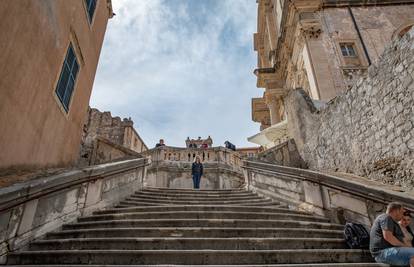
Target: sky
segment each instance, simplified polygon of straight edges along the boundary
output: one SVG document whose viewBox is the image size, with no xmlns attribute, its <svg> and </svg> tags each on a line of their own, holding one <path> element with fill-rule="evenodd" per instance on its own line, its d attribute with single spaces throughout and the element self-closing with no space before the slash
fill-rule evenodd
<svg viewBox="0 0 414 267">
<path fill-rule="evenodd" d="M 263 91 L 256 87 L 256 80 L 253 71 L 257 64 L 257 56 L 253 48 L 253 34 L 256 30 L 257 5 L 255 0 L 112 0 L 115 15 L 109 22 L 94 83 L 90 106 L 103 111 L 111 111 L 112 115 L 124 118 L 132 117 L 135 128 L 149 148 L 153 147 L 162 137 L 167 145 L 184 147 L 186 137 L 194 138 L 212 136 L 215 146 L 222 146 L 227 139 L 238 147 L 255 146 L 246 139 L 259 131 L 259 124 L 251 121 L 251 98 L 261 96 Z"/>
</svg>

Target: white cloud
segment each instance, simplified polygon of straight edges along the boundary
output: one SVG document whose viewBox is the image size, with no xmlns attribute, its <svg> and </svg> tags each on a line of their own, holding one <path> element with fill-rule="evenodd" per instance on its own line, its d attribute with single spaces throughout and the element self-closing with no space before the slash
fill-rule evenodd
<svg viewBox="0 0 414 267">
<path fill-rule="evenodd" d="M 238 145 L 249 145 L 245 139 L 258 131 L 259 126 L 251 121 L 250 99 L 262 93 L 255 86 L 255 79 L 252 73 L 256 60 L 252 45 L 252 36 L 256 26 L 256 4 L 254 0 L 117 0 L 112 1 L 116 15 L 109 23 L 90 105 L 103 110 L 110 110 L 115 115 L 133 118 L 138 131 L 150 147 L 160 138 L 164 138 L 170 145 L 183 146 L 187 136 L 197 137 L 211 135 L 215 141 L 215 145 L 222 145 L 225 140 L 230 140 Z"/>
</svg>

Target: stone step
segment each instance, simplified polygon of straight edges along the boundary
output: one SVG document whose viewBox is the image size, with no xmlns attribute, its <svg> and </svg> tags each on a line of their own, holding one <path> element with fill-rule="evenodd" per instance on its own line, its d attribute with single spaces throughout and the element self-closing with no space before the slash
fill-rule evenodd
<svg viewBox="0 0 414 267">
<path fill-rule="evenodd" d="M 158 203 L 150 203 L 152 202 L 145 203 L 129 202 L 123 201 L 123 203 L 121 203 L 115 206 L 115 208 L 119 208 L 120 209 L 124 208 L 145 207 L 162 206 L 166 207 L 173 206 L 182 206 L 182 204 L 178 204 Z M 241 204 L 225 204 L 225 205 L 241 207 L 253 207 L 274 208 L 288 208 L 287 204 L 282 204 L 274 202 L 271 202 L 267 203 L 262 203 L 248 204 L 250 205 L 245 204 L 239 205 Z M 200 206 L 197 204 L 192 204 L 195 206 Z M 218 205 L 216 206 L 220 206 L 222 205 Z"/>
<path fill-rule="evenodd" d="M 170 192 L 160 192 L 141 190 L 143 191 L 138 191 L 134 193 L 136 194 L 147 195 L 151 196 L 170 197 L 182 196 L 185 197 L 207 197 L 205 198 L 212 197 L 240 197 L 257 196 L 257 194 L 252 192 L 244 191 L 245 192 L 225 193 L 201 193 L 196 191 L 194 192 L 182 192 L 178 193 Z"/>
<path fill-rule="evenodd" d="M 180 205 L 189 204 L 201 205 L 199 204 L 220 205 L 224 205 L 228 204 L 235 205 L 245 205 L 266 204 L 273 203 L 273 201 L 269 199 L 244 200 L 231 201 L 224 201 L 226 200 L 220 201 L 202 201 L 204 200 L 196 201 L 191 201 L 169 200 L 149 200 L 142 198 L 132 198 L 130 197 L 125 200 L 120 202 L 120 204 L 127 202 L 134 202 L 138 204 L 141 203 L 147 203 L 172 204 L 176 204 Z"/>
<path fill-rule="evenodd" d="M 134 198 L 138 198 L 162 200 L 171 200 L 192 201 L 201 201 L 199 200 L 208 201 L 220 201 L 227 200 L 225 201 L 232 200 L 234 201 L 239 200 L 246 200 L 259 199 L 263 199 L 263 197 L 260 197 L 256 195 L 244 196 L 220 196 L 216 197 L 196 196 L 183 196 L 179 195 L 173 196 L 159 196 L 143 194 L 134 194 L 129 197 Z"/>
<path fill-rule="evenodd" d="M 319 229 L 297 228 L 278 228 L 246 227 L 234 228 L 236 227 L 128 227 L 126 228 L 104 228 L 88 229 L 66 230 L 46 234 L 46 239 L 88 238 L 125 237 L 196 237 L 200 238 L 209 237 L 221 238 L 234 237 L 253 237 L 259 238 L 268 237 L 266 238 L 274 237 L 283 238 L 281 237 L 312 238 L 343 238 L 343 230 Z"/>
<path fill-rule="evenodd" d="M 285 220 L 258 220 L 226 219 L 148 219 L 134 220 L 131 219 L 127 220 L 119 220 L 97 221 L 84 222 L 68 224 L 62 226 L 62 230 L 81 229 L 112 228 L 146 227 L 220 227 L 224 228 L 229 227 L 239 228 L 254 227 L 259 227 L 291 228 L 324 229 L 343 230 L 343 226 L 339 225 L 320 222 L 299 221 Z"/>
<path fill-rule="evenodd" d="M 285 264 L 308 263 L 330 263 L 345 262 L 349 263 L 358 262 L 371 262 L 372 258 L 369 251 L 344 249 L 295 249 L 291 250 L 232 250 L 228 251 L 198 250 L 60 250 L 30 251 L 18 252 L 10 254 L 8 258 L 8 264 L 187 264 L 196 265 L 211 264 L 215 265 L 228 264 L 255 264 L 259 263 L 266 264 L 271 264 L 281 263 Z"/>
<path fill-rule="evenodd" d="M 256 220 L 254 219 L 271 220 L 289 220 L 312 221 L 329 222 L 328 218 L 312 215 L 288 213 L 265 213 L 230 211 L 222 212 L 224 211 L 205 211 L 201 212 L 193 211 L 165 211 L 163 212 L 160 211 L 156 212 L 136 212 L 105 215 L 95 215 L 82 217 L 77 220 L 80 222 L 106 220 L 140 219 L 249 219 Z"/>
<path fill-rule="evenodd" d="M 346 249 L 346 244 L 343 239 L 300 238 L 88 238 L 86 239 L 70 239 L 42 240 L 31 243 L 30 250 L 100 250 L 168 250 L 172 249 L 179 250 L 263 250 L 288 249 Z"/>
<path fill-rule="evenodd" d="M 136 212 L 143 212 L 176 211 L 190 211 L 197 212 L 216 211 L 225 212 L 229 211 L 234 212 L 243 212 L 266 213 L 286 213 L 301 214 L 305 214 L 309 215 L 310 214 L 305 212 L 283 208 L 278 208 L 268 207 L 270 208 L 262 207 L 253 207 L 239 206 L 213 205 L 215 206 L 207 205 L 177 205 L 175 206 L 157 206 L 139 207 L 117 208 L 113 208 L 94 212 L 93 214 L 95 215 L 114 214 Z"/>
<path fill-rule="evenodd" d="M 243 193 L 250 192 L 245 189 L 242 188 L 238 189 L 191 189 L 193 188 L 183 189 L 163 188 L 149 187 L 145 187 L 141 190 L 143 191 L 160 192 L 182 193 L 195 193 L 193 192 L 200 194 L 219 194 L 221 193 L 226 194 L 239 193 Z"/>
</svg>

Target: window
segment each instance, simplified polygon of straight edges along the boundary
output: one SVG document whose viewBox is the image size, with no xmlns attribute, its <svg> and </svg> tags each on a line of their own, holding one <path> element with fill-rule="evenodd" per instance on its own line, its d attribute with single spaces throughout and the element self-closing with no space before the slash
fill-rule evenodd
<svg viewBox="0 0 414 267">
<path fill-rule="evenodd" d="M 350 43 L 343 43 L 341 44 L 340 45 L 341 51 L 343 56 L 346 57 L 356 57 L 356 54 L 354 44 Z"/>
<path fill-rule="evenodd" d="M 68 112 L 70 102 L 74 88 L 77 75 L 78 74 L 79 66 L 74 50 L 71 44 L 70 44 L 67 52 L 65 60 L 62 67 L 60 77 L 56 89 L 56 93 L 66 112 Z"/>
<path fill-rule="evenodd" d="M 96 5 L 97 0 L 85 0 L 87 11 L 90 24 L 91 23 L 92 23 L 93 16 L 95 11 Z"/>
</svg>

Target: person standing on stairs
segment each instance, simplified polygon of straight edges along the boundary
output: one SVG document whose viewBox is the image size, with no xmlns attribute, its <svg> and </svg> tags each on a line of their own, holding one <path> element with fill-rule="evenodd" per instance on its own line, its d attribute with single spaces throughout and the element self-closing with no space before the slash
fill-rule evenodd
<svg viewBox="0 0 414 267">
<path fill-rule="evenodd" d="M 196 156 L 192 165 L 192 176 L 194 189 L 200 189 L 200 181 L 203 174 L 203 165 L 199 156 Z"/>
<path fill-rule="evenodd" d="M 403 217 L 405 211 L 402 205 L 396 202 L 393 202 L 388 205 L 386 213 L 378 216 L 374 222 L 371 229 L 370 240 L 370 251 L 376 262 L 388 264 L 395 266 L 407 266 L 414 267 L 414 249 L 411 245 L 404 242 L 404 234 L 398 223 Z"/>
</svg>

